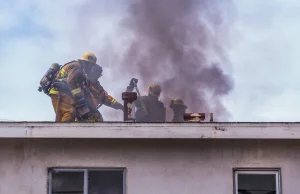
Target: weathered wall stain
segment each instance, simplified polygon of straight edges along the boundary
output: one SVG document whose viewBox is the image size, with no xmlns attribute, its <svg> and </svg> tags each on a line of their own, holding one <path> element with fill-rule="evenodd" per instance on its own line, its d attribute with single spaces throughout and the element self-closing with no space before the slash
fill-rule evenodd
<svg viewBox="0 0 300 194">
<path fill-rule="evenodd" d="M 164 194 L 185 193 L 195 194 L 202 193 L 233 193 L 232 169 L 238 167 L 279 167 L 283 170 L 283 193 L 296 193 L 300 190 L 300 186 L 297 182 L 300 178 L 300 170 L 299 166 L 300 158 L 300 140 L 236 140 L 202 139 L 181 140 L 167 139 L 150 139 L 130 140 L 112 139 L 108 140 L 92 139 L 2 139 L 0 143 L 0 172 L 4 172 L 0 177 L 0 193 L 11 193 L 34 194 L 46 193 L 47 183 L 47 167 L 126 167 L 128 171 L 127 178 L 128 193 L 135 194 L 141 193 L 148 194 L 159 192 Z M 218 181 L 218 188 L 214 185 Z"/>
</svg>

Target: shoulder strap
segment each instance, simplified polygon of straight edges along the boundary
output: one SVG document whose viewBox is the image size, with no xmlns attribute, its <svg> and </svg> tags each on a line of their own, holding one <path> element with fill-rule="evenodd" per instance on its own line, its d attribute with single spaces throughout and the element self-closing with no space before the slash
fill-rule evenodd
<svg viewBox="0 0 300 194">
<path fill-rule="evenodd" d="M 56 75 L 55 73 L 55 78 L 56 78 L 58 74 L 59 74 L 63 67 L 64 67 L 69 64 L 73 62 L 77 62 L 78 61 L 74 60 L 72 61 L 71 61 L 67 63 L 63 64 L 65 65 L 60 65 L 60 67 L 59 71 L 57 71 Z"/>
<path fill-rule="evenodd" d="M 71 61 L 67 63 L 66 63 L 60 67 L 62 68 L 67 65 L 73 62 L 79 62 L 75 60 L 74 60 L 72 61 Z"/>
</svg>

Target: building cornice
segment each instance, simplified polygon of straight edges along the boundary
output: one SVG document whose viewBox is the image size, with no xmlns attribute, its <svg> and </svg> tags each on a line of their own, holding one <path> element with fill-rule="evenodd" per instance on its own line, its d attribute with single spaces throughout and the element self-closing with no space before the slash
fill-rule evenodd
<svg viewBox="0 0 300 194">
<path fill-rule="evenodd" d="M 94 123 L 62 123 L 40 122 L 0 122 L 0 138 L 88 138 L 111 139 L 183 139 L 202 139 L 206 138 L 219 139 L 300 139 L 300 123 L 278 122 L 274 123 L 266 122 L 226 122 L 180 123 L 132 123 L 116 122 Z"/>
</svg>

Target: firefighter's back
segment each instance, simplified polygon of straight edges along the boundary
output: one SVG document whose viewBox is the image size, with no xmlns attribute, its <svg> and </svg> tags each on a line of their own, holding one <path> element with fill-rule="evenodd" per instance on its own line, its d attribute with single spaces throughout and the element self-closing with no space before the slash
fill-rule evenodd
<svg viewBox="0 0 300 194">
<path fill-rule="evenodd" d="M 138 100 L 137 105 L 136 118 L 137 122 L 165 122 L 165 118 L 166 110 L 163 103 L 156 98 L 154 98 L 150 96 L 143 96 Z M 142 103 L 144 104 L 146 111 L 144 111 L 144 109 L 142 105 Z"/>
</svg>

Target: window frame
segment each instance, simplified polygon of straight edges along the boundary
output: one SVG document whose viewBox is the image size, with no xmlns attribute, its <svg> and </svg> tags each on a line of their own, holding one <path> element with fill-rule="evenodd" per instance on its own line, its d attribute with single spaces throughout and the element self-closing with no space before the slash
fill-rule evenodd
<svg viewBox="0 0 300 194">
<path fill-rule="evenodd" d="M 88 172 L 91 171 L 119 171 L 123 173 L 123 192 L 121 193 L 125 194 L 127 193 L 126 180 L 127 169 L 125 168 L 98 168 L 90 167 L 82 168 L 64 167 L 50 167 L 52 168 L 48 168 L 48 173 L 47 190 L 47 194 L 52 194 L 52 172 L 83 172 L 84 174 L 84 187 L 83 194 L 88 194 Z"/>
<path fill-rule="evenodd" d="M 282 181 L 281 168 L 233 168 L 233 188 L 234 194 L 238 194 L 238 174 L 273 174 L 275 175 L 276 185 L 276 190 L 277 190 L 276 194 L 282 194 Z"/>
</svg>

